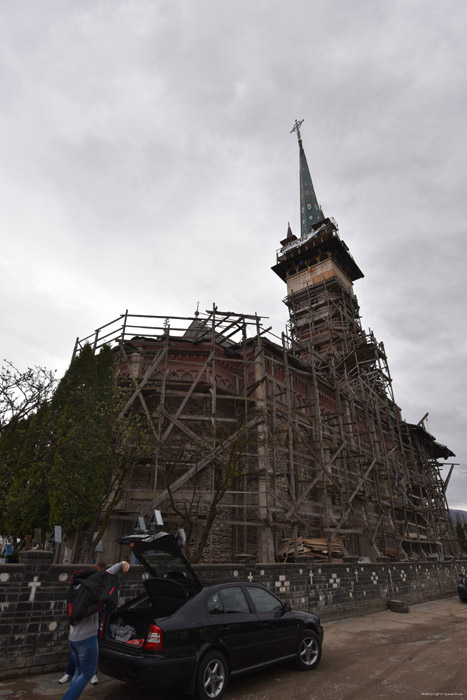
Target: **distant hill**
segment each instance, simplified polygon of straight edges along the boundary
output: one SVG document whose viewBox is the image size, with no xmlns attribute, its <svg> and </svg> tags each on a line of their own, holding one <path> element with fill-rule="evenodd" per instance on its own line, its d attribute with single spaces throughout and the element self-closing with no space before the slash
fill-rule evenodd
<svg viewBox="0 0 467 700">
<path fill-rule="evenodd" d="M 463 510 L 449 509 L 452 520 L 456 523 L 459 518 L 462 521 L 467 522 L 467 511 Z"/>
</svg>

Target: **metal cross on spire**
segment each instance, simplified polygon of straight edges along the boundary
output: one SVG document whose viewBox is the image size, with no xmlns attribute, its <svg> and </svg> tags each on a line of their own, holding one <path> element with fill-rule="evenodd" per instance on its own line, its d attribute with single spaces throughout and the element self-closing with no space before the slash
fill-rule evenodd
<svg viewBox="0 0 467 700">
<path fill-rule="evenodd" d="M 292 133 L 296 132 L 298 140 L 301 140 L 300 128 L 302 124 L 304 121 L 304 119 L 300 120 L 300 121 L 296 119 L 293 128 L 290 133 Z"/>
</svg>

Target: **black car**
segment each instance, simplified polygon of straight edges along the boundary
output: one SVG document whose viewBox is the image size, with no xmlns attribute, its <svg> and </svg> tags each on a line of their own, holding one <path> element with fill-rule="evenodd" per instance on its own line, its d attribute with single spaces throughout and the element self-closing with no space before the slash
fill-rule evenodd
<svg viewBox="0 0 467 700">
<path fill-rule="evenodd" d="M 459 573 L 460 579 L 457 585 L 457 589 L 459 597 L 462 602 L 467 602 L 467 577 L 465 573 Z"/>
<path fill-rule="evenodd" d="M 159 689 L 177 688 L 202 700 L 219 700 L 225 692 L 229 678 L 292 659 L 300 670 L 311 670 L 320 664 L 323 630 L 318 617 L 311 613 L 294 610 L 261 585 L 244 582 L 221 583 L 204 587 L 181 552 L 174 535 L 161 532 L 129 536 L 119 541 L 123 544 L 129 544 L 137 558 L 150 575 L 144 582 L 145 592 L 105 617 L 100 630 L 100 667 L 104 673 L 118 679 Z"/>
</svg>

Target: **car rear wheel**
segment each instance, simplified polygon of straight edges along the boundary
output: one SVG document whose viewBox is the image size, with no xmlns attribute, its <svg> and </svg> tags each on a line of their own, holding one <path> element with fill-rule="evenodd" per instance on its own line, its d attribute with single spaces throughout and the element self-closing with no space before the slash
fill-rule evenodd
<svg viewBox="0 0 467 700">
<path fill-rule="evenodd" d="M 299 643 L 297 656 L 295 662 L 297 667 L 301 670 L 311 670 L 317 667 L 320 661 L 321 655 L 321 644 L 318 635 L 310 630 L 305 630 L 302 634 Z"/>
<path fill-rule="evenodd" d="M 196 696 L 197 700 L 219 700 L 224 696 L 228 681 L 228 667 L 225 657 L 219 652 L 215 651 L 211 651 L 204 656 L 199 665 L 197 675 L 197 689 Z"/>
</svg>

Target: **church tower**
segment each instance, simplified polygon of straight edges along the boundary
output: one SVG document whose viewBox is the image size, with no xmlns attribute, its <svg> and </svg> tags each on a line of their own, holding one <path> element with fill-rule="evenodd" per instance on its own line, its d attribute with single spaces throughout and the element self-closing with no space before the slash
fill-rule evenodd
<svg viewBox="0 0 467 700">
<path fill-rule="evenodd" d="M 285 337 L 289 357 L 296 357 L 311 374 L 307 408 L 312 421 L 312 437 L 307 446 L 316 466 L 325 473 L 321 481 L 315 474 L 306 489 L 323 508 L 318 530 L 329 537 L 329 545 L 344 535 L 347 551 L 374 559 L 382 554 L 394 558 L 439 556 L 440 552 L 455 551 L 444 486 L 440 480 L 437 458 L 453 454 L 446 447 L 438 444 L 420 425 L 414 426 L 403 421 L 392 391 L 392 381 L 383 343 L 377 341 L 372 331 L 363 331 L 353 283 L 364 276 L 339 234 L 336 221 L 325 216 L 317 200 L 302 142 L 300 128 L 303 121 L 296 120 L 291 133 L 297 132 L 299 150 L 301 237 L 294 236 L 289 224 L 273 269 L 287 285 L 286 304 L 289 310 L 288 332 Z"/>
<path fill-rule="evenodd" d="M 285 301 L 290 313 L 289 329 L 296 353 L 303 359 L 312 354 L 324 371 L 337 370 L 341 362 L 364 341 L 359 319 L 359 308 L 353 289 L 353 282 L 364 276 L 351 255 L 344 241 L 339 237 L 337 223 L 331 218 L 325 217 L 317 200 L 302 142 L 300 130 L 303 121 L 296 121 L 292 131 L 297 133 L 299 149 L 301 226 L 300 239 L 294 235 L 289 225 L 286 237 L 281 242 L 281 248 L 277 256 L 277 263 L 272 269 L 287 283 L 287 296 Z"/>
</svg>

